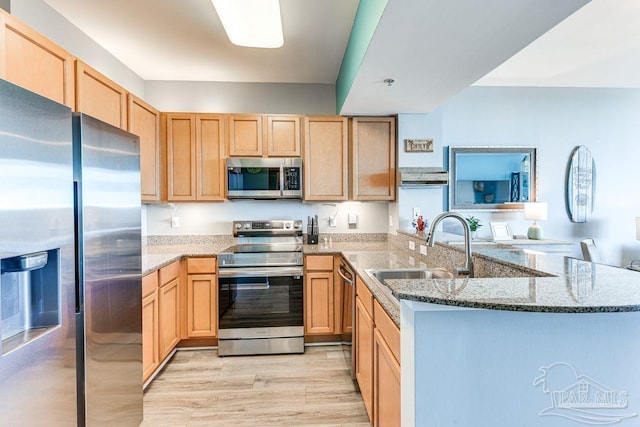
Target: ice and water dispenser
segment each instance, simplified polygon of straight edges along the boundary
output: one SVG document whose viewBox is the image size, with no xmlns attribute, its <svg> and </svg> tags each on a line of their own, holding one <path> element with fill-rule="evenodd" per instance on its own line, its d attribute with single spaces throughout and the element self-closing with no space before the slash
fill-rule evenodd
<svg viewBox="0 0 640 427">
<path fill-rule="evenodd" d="M 0 267 L 0 324 L 3 355 L 27 343 L 60 325 L 61 321 L 60 298 L 60 249 L 53 249 L 45 251 L 1 259 Z"/>
</svg>

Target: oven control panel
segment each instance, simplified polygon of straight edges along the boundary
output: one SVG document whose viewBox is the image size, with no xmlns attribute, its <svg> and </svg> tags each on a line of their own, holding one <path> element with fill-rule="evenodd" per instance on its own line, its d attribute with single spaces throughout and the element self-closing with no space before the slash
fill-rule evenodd
<svg viewBox="0 0 640 427">
<path fill-rule="evenodd" d="M 302 220 L 271 220 L 267 221 L 233 221 L 233 232 L 234 236 L 247 235 L 283 235 L 281 234 L 296 235 L 302 233 Z"/>
</svg>

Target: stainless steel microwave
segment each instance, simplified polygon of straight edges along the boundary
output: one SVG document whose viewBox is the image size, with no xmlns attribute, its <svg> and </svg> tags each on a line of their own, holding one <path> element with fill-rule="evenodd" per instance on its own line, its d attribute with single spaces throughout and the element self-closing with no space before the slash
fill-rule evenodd
<svg viewBox="0 0 640 427">
<path fill-rule="evenodd" d="M 297 199 L 302 199 L 302 159 L 298 158 L 228 158 L 226 162 L 227 180 L 227 198 L 232 199 L 244 198 L 249 199 L 278 199 L 282 198 Z"/>
</svg>

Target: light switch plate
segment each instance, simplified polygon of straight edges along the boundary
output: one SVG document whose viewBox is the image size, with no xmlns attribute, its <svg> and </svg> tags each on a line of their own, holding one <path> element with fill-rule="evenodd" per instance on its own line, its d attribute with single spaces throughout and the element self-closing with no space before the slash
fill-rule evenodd
<svg viewBox="0 0 640 427">
<path fill-rule="evenodd" d="M 427 255 L 427 249 L 426 245 L 422 245 L 422 243 L 419 247 L 419 250 L 420 254 L 425 255 Z"/>
<path fill-rule="evenodd" d="M 179 228 L 180 226 L 180 221 L 179 217 L 171 217 L 171 227 L 174 228 Z"/>
<path fill-rule="evenodd" d="M 409 249 L 411 250 L 415 250 L 415 242 L 413 241 L 409 241 Z"/>
</svg>

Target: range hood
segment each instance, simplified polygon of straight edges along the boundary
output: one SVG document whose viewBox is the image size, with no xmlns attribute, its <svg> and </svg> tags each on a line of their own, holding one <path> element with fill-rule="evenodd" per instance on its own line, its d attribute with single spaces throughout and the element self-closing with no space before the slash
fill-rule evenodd
<svg viewBox="0 0 640 427">
<path fill-rule="evenodd" d="M 438 186 L 443 186 L 448 184 L 448 172 L 439 167 L 402 167 L 398 169 L 398 180 L 400 188 L 426 188 Z"/>
</svg>

